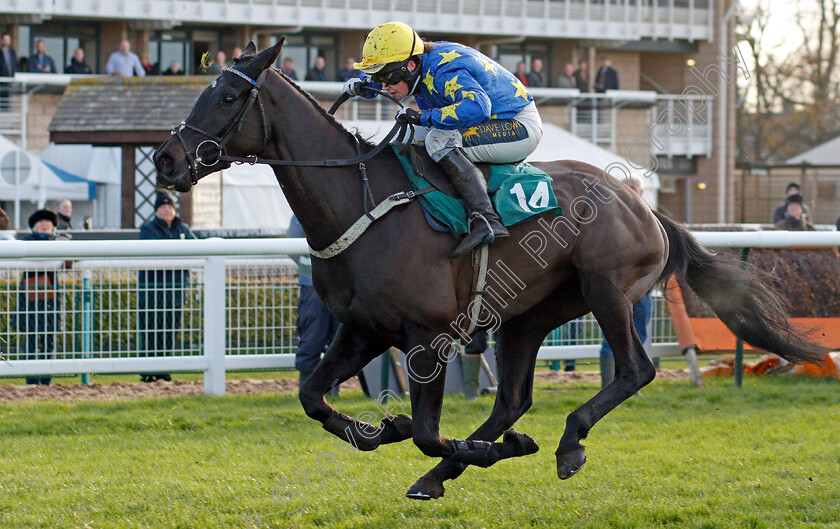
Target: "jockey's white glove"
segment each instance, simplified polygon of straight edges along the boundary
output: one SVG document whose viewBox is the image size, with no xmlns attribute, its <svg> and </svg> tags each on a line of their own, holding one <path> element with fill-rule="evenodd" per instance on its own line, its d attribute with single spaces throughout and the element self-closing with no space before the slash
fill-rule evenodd
<svg viewBox="0 0 840 529">
<path fill-rule="evenodd" d="M 371 80 L 368 78 L 363 79 L 359 78 L 352 78 L 347 80 L 344 84 L 342 88 L 344 93 L 351 97 L 360 96 L 362 92 L 363 87 L 367 86 L 371 84 Z"/>
<path fill-rule="evenodd" d="M 421 114 L 417 111 L 410 107 L 402 107 L 397 113 L 395 117 L 397 122 L 410 124 L 420 126 L 422 125 L 421 120 Z"/>
</svg>

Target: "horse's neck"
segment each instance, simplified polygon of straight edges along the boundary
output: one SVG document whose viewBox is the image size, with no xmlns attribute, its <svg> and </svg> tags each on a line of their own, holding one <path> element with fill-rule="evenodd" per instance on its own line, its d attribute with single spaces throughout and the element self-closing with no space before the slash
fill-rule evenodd
<svg viewBox="0 0 840 529">
<path fill-rule="evenodd" d="M 362 187 L 358 166 L 352 166 L 335 168 L 313 167 L 280 167 L 275 167 L 275 172 L 292 209 L 300 222 L 312 246 L 319 249 L 333 242 L 362 214 Z M 346 131 L 341 130 L 328 120 L 320 110 L 285 79 L 277 77 L 277 87 L 274 92 L 278 106 L 269 118 L 274 126 L 273 156 L 288 160 L 307 160 L 348 159 L 357 156 L 354 140 Z"/>
</svg>

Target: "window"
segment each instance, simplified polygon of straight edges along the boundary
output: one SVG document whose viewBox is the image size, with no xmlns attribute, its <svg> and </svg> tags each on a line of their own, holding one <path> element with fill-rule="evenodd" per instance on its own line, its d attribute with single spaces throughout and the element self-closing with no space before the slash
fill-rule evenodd
<svg viewBox="0 0 840 529">
<path fill-rule="evenodd" d="M 96 23 L 82 26 L 57 22 L 46 22 L 37 26 L 21 26 L 20 39 L 26 42 L 26 47 L 21 44 L 19 54 L 21 58 L 31 56 L 35 51 L 35 42 L 43 39 L 46 49 L 46 54 L 53 58 L 58 73 L 63 73 L 70 62 L 77 48 L 82 48 L 84 52 L 84 60 L 90 67 L 93 73 L 98 73 L 99 59 L 99 27 Z"/>
<path fill-rule="evenodd" d="M 496 45 L 494 51 L 496 57 L 496 61 L 511 72 L 515 73 L 518 62 L 524 62 L 526 72 L 531 72 L 532 62 L 535 58 L 541 60 L 542 64 L 542 70 L 543 86 L 551 86 L 553 77 L 551 73 L 551 55 L 549 45 L 540 43 L 528 42 L 523 43 Z"/>
<path fill-rule="evenodd" d="M 327 79 L 334 82 L 337 78 L 337 72 L 339 68 L 338 46 L 336 37 L 331 35 L 307 34 L 287 36 L 280 55 L 274 67 L 280 68 L 285 58 L 291 58 L 293 62 L 293 68 L 299 80 L 304 80 L 308 71 L 313 65 L 318 56 L 324 57 L 326 65 Z M 271 46 L 279 40 L 279 35 L 271 35 Z"/>
</svg>

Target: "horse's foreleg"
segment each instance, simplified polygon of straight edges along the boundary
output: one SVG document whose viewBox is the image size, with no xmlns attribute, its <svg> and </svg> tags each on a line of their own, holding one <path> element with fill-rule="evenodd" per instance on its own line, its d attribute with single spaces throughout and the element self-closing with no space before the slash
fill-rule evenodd
<svg viewBox="0 0 840 529">
<path fill-rule="evenodd" d="M 548 332 L 568 321 L 585 314 L 588 310 L 583 300 L 577 282 L 569 282 L 562 285 L 541 303 L 519 316 L 503 324 L 496 335 L 496 355 L 499 377 L 498 391 L 491 415 L 467 440 L 496 441 L 504 432 L 505 436 L 504 443 L 494 443 L 499 449 L 499 459 L 527 455 L 538 450 L 536 442 L 528 436 L 508 429 L 530 408 L 532 401 L 534 369 L 539 348 Z M 414 484 L 408 492 L 408 497 L 425 499 L 438 498 L 444 494 L 443 481 L 455 479 L 463 473 L 469 464 L 456 461 L 454 456 L 442 461 Z"/>
<path fill-rule="evenodd" d="M 356 374 L 374 358 L 386 350 L 390 344 L 369 339 L 361 335 L 345 325 L 341 325 L 334 339 L 320 363 L 306 381 L 301 384 L 299 398 L 307 415 L 323 424 L 324 429 L 353 445 L 360 450 L 368 451 L 373 450 L 380 445 L 404 440 L 411 437 L 411 419 L 404 415 L 390 416 L 383 419 L 381 428 L 355 419 L 337 411 L 326 402 L 324 397 L 330 390 Z"/>
<path fill-rule="evenodd" d="M 590 429 L 609 412 L 655 378 L 655 368 L 645 351 L 633 326 L 632 305 L 618 288 L 602 276 L 592 273 L 580 273 L 583 294 L 614 353 L 616 374 L 614 380 L 591 399 L 570 414 L 567 418 L 565 430 L 556 452 L 558 477 L 566 479 L 577 473 L 586 461 L 585 450 L 580 441 L 586 438 Z"/>
<path fill-rule="evenodd" d="M 505 323 L 497 334 L 496 352 L 498 365 L 499 385 L 494 406 L 489 418 L 464 441 L 453 441 L 458 447 L 453 454 L 422 477 L 409 489 L 406 496 L 413 499 L 431 499 L 444 496 L 443 481 L 457 478 L 471 464 L 486 467 L 502 459 L 535 453 L 540 448 L 530 436 L 509 429 L 531 407 L 534 368 L 538 349 L 544 338 L 544 334 L 536 333 L 524 334 L 507 328 Z M 504 433 L 503 443 L 492 443 Z"/>
</svg>

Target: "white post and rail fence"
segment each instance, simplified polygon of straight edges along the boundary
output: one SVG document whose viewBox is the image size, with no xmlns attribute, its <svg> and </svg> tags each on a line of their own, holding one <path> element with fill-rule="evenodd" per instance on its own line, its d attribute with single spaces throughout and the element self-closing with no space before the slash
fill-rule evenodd
<svg viewBox="0 0 840 529">
<path fill-rule="evenodd" d="M 288 369 L 294 366 L 296 268 L 288 256 L 308 254 L 306 239 L 206 239 L 181 241 L 0 241 L 0 377 L 172 372 L 204 372 L 205 394 L 224 395 L 227 370 Z M 840 232 L 694 232 L 699 242 L 708 248 L 755 248 L 840 247 Z M 539 361 L 598 358 L 601 337 L 592 316 L 579 320 L 576 333 L 562 332 L 562 328 L 549 335 L 538 356 Z M 679 355 L 680 350 L 660 297 L 655 303 L 649 352 L 654 357 Z M 40 276 L 53 278 L 41 284 L 29 278 Z M 42 311 L 46 316 L 35 316 L 33 310 Z M 50 341 L 38 340 L 51 334 Z"/>
</svg>

